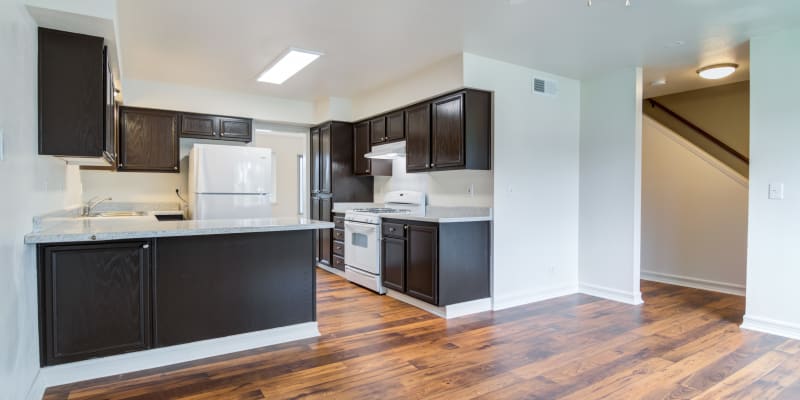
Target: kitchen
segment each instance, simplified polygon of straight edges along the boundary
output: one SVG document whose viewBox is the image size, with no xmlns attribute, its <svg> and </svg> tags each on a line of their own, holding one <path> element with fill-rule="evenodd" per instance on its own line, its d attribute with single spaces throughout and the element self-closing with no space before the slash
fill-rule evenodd
<svg viewBox="0 0 800 400">
<path fill-rule="evenodd" d="M 724 391 L 756 394 L 766 383 L 797 378 L 797 343 L 775 336 L 797 337 L 798 317 L 784 306 L 796 298 L 795 258 L 784 238 L 792 238 L 793 193 L 796 117 L 785 108 L 799 86 L 788 77 L 797 67 L 797 2 L 778 0 L 755 7 L 745 1 L 659 2 L 612 0 L 541 1 L 404 1 L 0 0 L 0 145 L 0 220 L 0 253 L 5 279 L 0 280 L 0 399 L 133 398 L 526 398 L 648 397 L 652 390 L 719 398 Z M 749 229 L 747 299 L 641 279 L 642 99 L 658 80 L 661 90 L 710 84 L 699 79 L 697 69 L 711 63 L 738 64 L 728 82 L 752 75 L 750 221 L 770 229 Z M 750 357 L 732 369 L 727 361 L 745 351 Z M 767 202 L 767 184 L 782 191 Z"/>
<path fill-rule="evenodd" d="M 39 154 L 59 158 L 79 171 L 86 204 L 37 216 L 25 242 L 37 248 L 39 292 L 40 355 L 43 371 L 66 380 L 85 379 L 115 371 L 124 372 L 131 361 L 151 367 L 319 335 L 315 302 L 314 267 L 365 288 L 359 296 L 387 295 L 446 319 L 491 310 L 491 92 L 464 88 L 404 104 L 358 122 L 330 121 L 309 127 L 218 113 L 214 109 L 153 106 L 139 103 L 117 86 L 108 40 L 94 36 L 39 27 Z M 304 139 L 307 147 L 298 154 L 278 154 L 269 147 L 277 133 Z M 274 215 L 272 208 L 280 194 L 293 193 L 295 205 Z M 275 160 L 297 156 L 292 167 L 278 170 Z M 97 93 L 91 102 L 78 103 L 74 93 Z M 174 345 L 184 356 L 172 357 Z M 436 181 L 440 173 L 447 183 Z"/>
</svg>

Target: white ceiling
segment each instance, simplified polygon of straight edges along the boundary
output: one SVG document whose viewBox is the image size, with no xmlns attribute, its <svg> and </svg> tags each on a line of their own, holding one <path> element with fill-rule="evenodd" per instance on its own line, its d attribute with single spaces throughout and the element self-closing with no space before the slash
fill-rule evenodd
<svg viewBox="0 0 800 400">
<path fill-rule="evenodd" d="M 655 95 L 747 79 L 748 39 L 760 34 L 800 25 L 800 0 L 632 0 L 632 7 L 624 7 L 624 0 L 593 0 L 593 7 L 587 7 L 584 0 L 168 0 L 118 0 L 119 29 L 125 78 L 161 81 L 307 100 L 329 96 L 348 97 L 395 80 L 447 57 L 465 51 L 581 80 L 620 68 L 639 65 L 644 66 L 646 94 Z M 259 83 L 255 77 L 289 46 L 322 51 L 325 55 L 282 85 Z M 700 81 L 693 72 L 697 67 L 718 62 L 737 62 L 746 67 L 732 77 L 717 82 Z M 663 77 L 668 79 L 667 86 L 650 87 L 647 82 Z"/>
</svg>

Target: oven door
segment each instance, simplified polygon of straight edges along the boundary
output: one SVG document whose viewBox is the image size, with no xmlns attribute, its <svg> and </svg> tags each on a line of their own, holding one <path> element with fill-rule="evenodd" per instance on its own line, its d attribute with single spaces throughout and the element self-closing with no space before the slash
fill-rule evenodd
<svg viewBox="0 0 800 400">
<path fill-rule="evenodd" d="M 371 274 L 379 275 L 380 271 L 380 242 L 379 225 L 348 221 L 345 221 L 345 264 Z"/>
</svg>

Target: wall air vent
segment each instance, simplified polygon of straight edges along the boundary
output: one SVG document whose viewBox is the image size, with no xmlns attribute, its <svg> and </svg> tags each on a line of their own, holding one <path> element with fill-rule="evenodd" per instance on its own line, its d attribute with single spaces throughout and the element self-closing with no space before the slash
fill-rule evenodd
<svg viewBox="0 0 800 400">
<path fill-rule="evenodd" d="M 542 78 L 533 78 L 532 89 L 533 93 L 535 94 L 551 96 L 556 96 L 558 92 L 558 85 L 557 81 L 541 79 Z"/>
</svg>

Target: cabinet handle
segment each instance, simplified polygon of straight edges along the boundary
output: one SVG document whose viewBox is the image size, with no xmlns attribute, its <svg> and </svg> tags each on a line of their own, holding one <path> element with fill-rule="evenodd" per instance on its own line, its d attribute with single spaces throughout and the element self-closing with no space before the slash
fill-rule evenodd
<svg viewBox="0 0 800 400">
<path fill-rule="evenodd" d="M 225 135 L 224 131 L 223 133 L 220 133 L 220 136 L 225 136 Z"/>
<path fill-rule="evenodd" d="M 142 247 L 143 249 L 147 249 L 149 248 L 149 244 L 143 244 Z"/>
<path fill-rule="evenodd" d="M 435 163 L 431 163 L 430 166 L 431 167 L 435 167 Z"/>
<path fill-rule="evenodd" d="M 370 173 L 370 169 L 366 169 L 366 173 Z"/>
<path fill-rule="evenodd" d="M 178 166 L 174 166 L 173 169 L 173 170 L 177 170 L 176 171 L 180 168 Z"/>
<path fill-rule="evenodd" d="M 123 167 L 124 166 L 123 163 L 119 163 L 118 166 L 119 167 Z"/>
<path fill-rule="evenodd" d="M 404 225 L 404 230 L 408 230 L 408 225 Z"/>
</svg>

